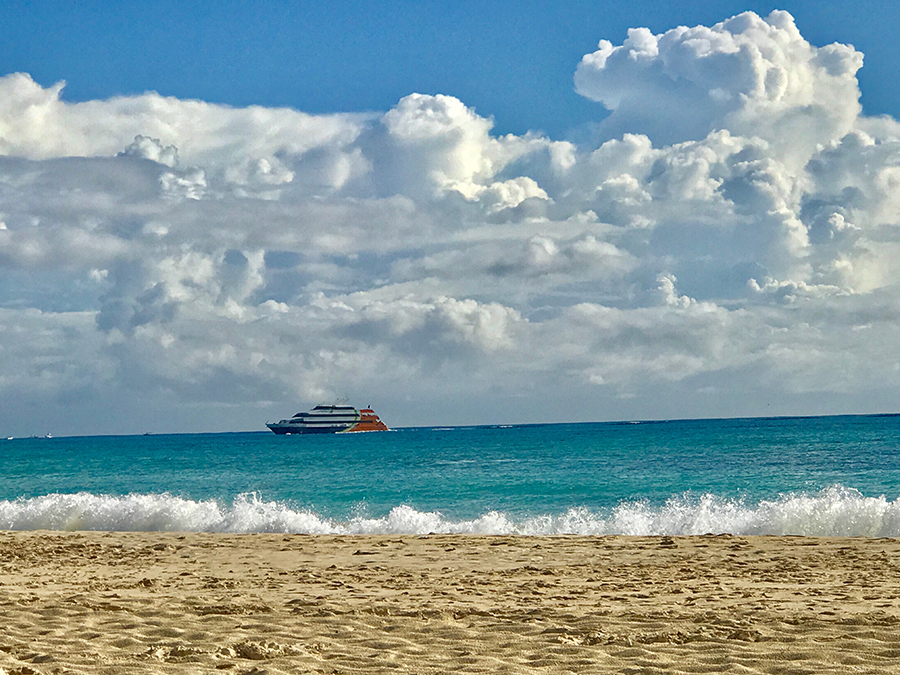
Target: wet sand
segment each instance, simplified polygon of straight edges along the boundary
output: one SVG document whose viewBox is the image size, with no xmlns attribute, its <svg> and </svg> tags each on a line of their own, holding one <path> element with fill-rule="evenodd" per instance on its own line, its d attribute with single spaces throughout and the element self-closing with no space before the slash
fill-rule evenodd
<svg viewBox="0 0 900 675">
<path fill-rule="evenodd" d="M 900 539 L 705 536 L 689 537 L 323 536 L 118 533 L 0 532 L 0 673 L 247 673 L 678 673 L 900 673 Z"/>
</svg>

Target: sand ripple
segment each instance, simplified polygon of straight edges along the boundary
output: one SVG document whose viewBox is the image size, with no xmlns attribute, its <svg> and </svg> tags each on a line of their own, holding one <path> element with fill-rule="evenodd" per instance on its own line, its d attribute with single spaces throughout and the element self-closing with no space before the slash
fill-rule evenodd
<svg viewBox="0 0 900 675">
<path fill-rule="evenodd" d="M 764 674 L 900 673 L 900 544 L 897 540 L 787 537 L 560 537 L 219 535 L 213 534 L 2 532 L 0 546 L 0 675 L 127 673 L 466 673 L 715 673 Z"/>
</svg>

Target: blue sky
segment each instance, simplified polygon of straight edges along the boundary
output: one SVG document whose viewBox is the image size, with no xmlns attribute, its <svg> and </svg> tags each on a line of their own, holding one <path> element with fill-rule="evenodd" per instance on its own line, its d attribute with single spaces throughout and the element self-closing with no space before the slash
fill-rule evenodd
<svg viewBox="0 0 900 675">
<path fill-rule="evenodd" d="M 791 11 L 803 36 L 815 45 L 848 41 L 867 56 L 859 78 L 867 114 L 896 114 L 900 107 L 900 89 L 892 84 L 900 49 L 900 9 L 891 0 L 750 2 L 723 0 L 602 2 L 579 0 L 556 4 L 537 1 L 453 2 L 402 1 L 389 3 L 336 0 L 331 2 L 135 1 L 24 2 L 11 0 L 0 7 L 5 36 L 0 48 L 0 73 L 27 72 L 43 86 L 66 80 L 65 98 L 74 102 L 154 90 L 164 95 L 236 105 L 286 106 L 313 113 L 384 111 L 408 93 L 448 94 L 461 99 L 484 116 L 494 116 L 497 134 L 541 130 L 558 139 L 577 134 L 579 127 L 603 117 L 604 110 L 574 93 L 571 76 L 577 62 L 603 38 L 621 44 L 629 27 L 646 26 L 656 34 L 679 25 L 709 25 L 747 9 L 764 16 L 774 9 Z"/>
<path fill-rule="evenodd" d="M 895 85 L 900 13 L 891 2 L 574 2 L 487 3 L 5 2 L 0 9 L 5 38 L 0 47 L 0 435 L 243 430 L 339 396 L 374 406 L 389 425 L 502 423 L 841 413 L 895 412 L 900 391 L 900 92 Z"/>
</svg>

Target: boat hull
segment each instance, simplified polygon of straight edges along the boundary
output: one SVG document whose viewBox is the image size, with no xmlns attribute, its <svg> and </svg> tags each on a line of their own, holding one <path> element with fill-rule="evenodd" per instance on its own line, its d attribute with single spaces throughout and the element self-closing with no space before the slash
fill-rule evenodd
<svg viewBox="0 0 900 675">
<path fill-rule="evenodd" d="M 322 434 L 332 434 L 344 432 L 347 429 L 306 428 L 301 428 L 295 425 L 291 426 L 276 424 L 267 424 L 266 426 L 277 435 Z"/>
</svg>

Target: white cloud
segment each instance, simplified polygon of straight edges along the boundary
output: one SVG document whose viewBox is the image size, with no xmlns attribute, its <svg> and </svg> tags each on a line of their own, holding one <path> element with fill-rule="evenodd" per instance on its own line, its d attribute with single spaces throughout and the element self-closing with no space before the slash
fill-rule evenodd
<svg viewBox="0 0 900 675">
<path fill-rule="evenodd" d="M 178 163 L 177 148 L 172 145 L 163 147 L 159 140 L 140 135 L 135 136 L 134 141 L 125 148 L 121 155 L 139 157 L 162 164 L 166 166 L 173 167 Z"/>
<path fill-rule="evenodd" d="M 407 95 L 383 115 L 310 115 L 288 109 L 236 108 L 151 94 L 77 103 L 64 101 L 61 84 L 43 88 L 23 73 L 0 77 L 0 400 L 0 424 L 13 433 L 35 433 L 49 403 L 62 406 L 63 432 L 260 427 L 262 419 L 329 396 L 348 394 L 375 402 L 391 423 L 514 421 L 822 411 L 813 404 L 830 396 L 853 411 L 876 410 L 897 398 L 900 234 L 900 122 L 861 116 L 856 75 L 863 56 L 846 45 L 811 46 L 784 11 L 762 18 L 748 12 L 711 27 L 675 28 L 660 35 L 634 28 L 622 46 L 604 42 L 577 67 L 577 91 L 611 109 L 594 146 L 580 146 L 535 134 L 495 136 L 491 119 L 452 96 Z"/>
<path fill-rule="evenodd" d="M 850 130 L 860 111 L 856 73 L 862 65 L 862 55 L 849 46 L 834 43 L 817 49 L 802 37 L 788 12 L 774 11 L 764 19 L 749 11 L 712 26 L 678 27 L 656 36 L 644 28 L 630 29 L 627 40 L 618 47 L 603 39 L 597 51 L 584 57 L 575 75 L 576 87 L 580 94 L 604 104 L 613 113 L 603 124 L 613 136 L 625 131 L 645 134 L 658 143 L 669 144 L 687 140 L 700 140 L 712 131 L 725 129 L 736 135 L 761 138 L 771 144 L 779 157 L 793 168 L 800 168 L 819 143 L 838 139 Z"/>
</svg>

